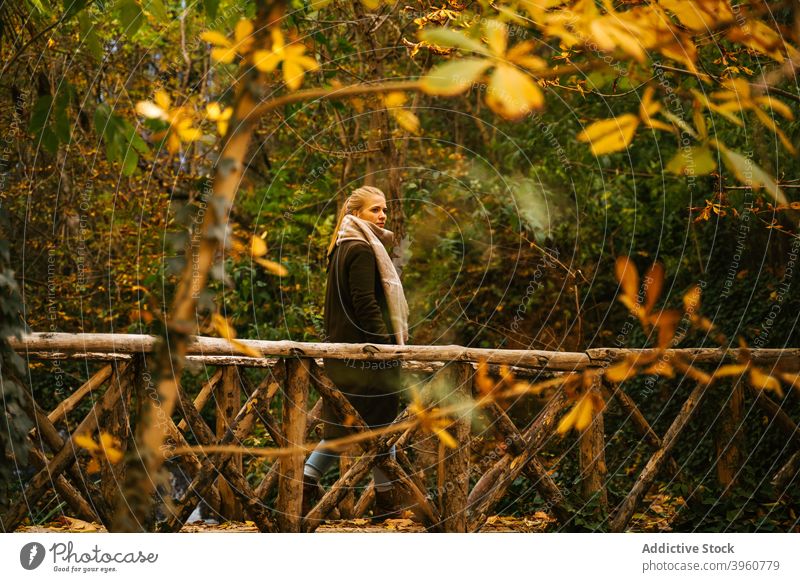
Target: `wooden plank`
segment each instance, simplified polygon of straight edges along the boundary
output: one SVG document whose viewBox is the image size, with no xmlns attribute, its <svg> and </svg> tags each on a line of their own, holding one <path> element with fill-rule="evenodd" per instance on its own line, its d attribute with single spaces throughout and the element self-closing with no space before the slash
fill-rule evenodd
<svg viewBox="0 0 800 582">
<path fill-rule="evenodd" d="M 607 362 L 621 359 L 629 355 L 652 355 L 658 353 L 652 349 L 632 349 L 600 348 L 579 352 L 559 352 L 539 350 L 517 350 L 474 348 L 459 346 L 388 345 L 327 343 L 308 343 L 289 341 L 242 340 L 241 342 L 267 356 L 289 357 L 334 358 L 374 361 L 399 360 L 415 360 L 423 362 L 482 361 L 491 364 L 502 364 L 558 371 L 568 371 L 598 366 Z M 35 333 L 9 340 L 14 350 L 30 352 L 111 352 L 119 354 L 147 353 L 152 351 L 157 342 L 154 336 L 130 334 L 90 334 Z M 666 349 L 667 356 L 680 356 L 696 364 L 736 360 L 742 354 L 740 349 L 704 348 Z M 226 339 L 197 336 L 187 346 L 187 355 L 200 356 L 223 356 L 240 357 L 239 353 Z M 749 357 L 757 364 L 780 364 L 788 369 L 800 368 L 800 348 L 748 350 Z"/>
<path fill-rule="evenodd" d="M 459 445 L 454 449 L 446 449 L 442 465 L 444 472 L 441 507 L 442 531 L 450 533 L 465 533 L 467 529 L 467 520 L 466 509 L 469 490 L 470 428 L 469 411 L 463 416 L 455 419 L 447 429 Z M 461 363 L 454 363 L 446 368 L 448 392 L 457 401 L 471 398 L 473 372 L 472 368 Z"/>
<path fill-rule="evenodd" d="M 547 470 L 535 454 L 526 465 L 523 471 L 526 477 L 537 490 L 548 506 L 562 523 L 566 523 L 571 517 L 572 512 L 565 497 L 548 473 Z M 493 421 L 493 426 L 508 445 L 511 453 L 515 455 L 524 455 L 526 444 L 523 436 L 510 418 L 497 403 L 493 402 L 484 407 L 484 410 Z"/>
<path fill-rule="evenodd" d="M 119 363 L 112 363 L 115 371 L 111 378 L 108 390 L 120 390 L 120 397 L 110 414 L 107 423 L 100 429 L 116 438 L 119 444 L 119 449 L 123 454 L 123 461 L 113 464 L 106 462 L 101 463 L 100 486 L 102 497 L 110 507 L 114 507 L 121 492 L 120 487 L 126 480 L 125 474 L 126 466 L 124 455 L 128 449 L 128 443 L 132 436 L 130 423 L 131 419 L 130 411 L 132 382 L 128 379 L 123 381 L 117 372 Z M 136 366 L 142 365 L 137 355 L 137 359 L 130 368 L 131 374 L 135 373 Z"/>
<path fill-rule="evenodd" d="M 80 449 L 73 440 L 77 434 L 94 433 L 98 427 L 98 423 L 102 424 L 107 416 L 118 400 L 120 393 L 115 390 L 106 390 L 102 397 L 98 400 L 64 445 L 48 463 L 46 467 L 39 471 L 26 486 L 20 500 L 14 505 L 9 508 L 0 521 L 6 532 L 14 531 L 19 525 L 28 513 L 28 508 L 37 502 L 46 491 L 54 478 L 62 473 L 75 459 L 75 455 Z"/>
<path fill-rule="evenodd" d="M 738 474 L 743 462 L 743 456 L 742 452 L 743 440 L 742 424 L 744 417 L 744 388 L 741 381 L 737 381 L 732 388 L 729 397 L 723 405 L 716 427 L 715 435 L 716 465 L 716 471 L 717 479 L 722 489 L 722 495 L 726 496 L 735 485 L 737 480 Z"/>
<path fill-rule="evenodd" d="M 287 446 L 303 446 L 306 431 L 307 407 L 311 363 L 305 358 L 293 358 L 287 360 L 287 380 L 284 392 L 282 423 Z M 296 533 L 301 532 L 302 516 L 302 497 L 304 454 L 298 454 L 280 458 L 280 474 L 278 480 L 278 494 L 276 502 L 277 519 L 279 530 L 285 533 Z"/>
<path fill-rule="evenodd" d="M 776 427 L 784 433 L 793 447 L 800 447 L 800 429 L 788 415 L 779 404 L 772 400 L 764 391 L 750 386 L 750 390 L 755 396 L 755 403 L 771 418 L 771 422 L 775 423 Z"/>
<path fill-rule="evenodd" d="M 56 424 L 77 406 L 83 399 L 86 395 L 102 386 L 112 373 L 112 365 L 106 365 L 99 371 L 86 381 L 85 383 L 69 396 L 59 403 L 59 405 L 48 415 L 48 419 L 54 424 Z"/>
<path fill-rule="evenodd" d="M 55 453 L 61 450 L 65 444 L 59 432 L 42 409 L 36 403 L 30 393 L 26 390 L 23 405 L 28 416 L 34 420 L 35 429 L 31 430 L 29 437 L 34 444 L 38 442 L 42 454 L 42 458 L 46 459 L 42 442 Z M 69 463 L 65 470 L 71 480 L 70 487 L 74 486 L 81 494 L 84 500 L 92 506 L 92 511 L 98 521 L 107 526 L 110 518 L 111 509 L 101 494 L 99 488 L 87 476 L 77 462 Z M 66 496 L 73 497 L 71 492 L 67 491 Z M 37 466 L 38 471 L 45 466 Z M 61 474 L 62 478 L 66 481 L 66 477 Z M 58 484 L 58 477 L 55 483 Z"/>
<path fill-rule="evenodd" d="M 523 433 L 523 438 L 526 444 L 523 454 L 517 455 L 510 452 L 502 456 L 478 481 L 469 494 L 468 505 L 470 514 L 469 525 L 470 532 L 480 528 L 493 509 L 516 478 L 554 432 L 558 415 L 565 405 L 566 397 L 563 390 L 559 388 L 552 396 L 540 413 Z"/>
<path fill-rule="evenodd" d="M 608 498 L 605 484 L 607 472 L 605 460 L 605 440 L 603 410 L 596 411 L 591 423 L 581 434 L 579 438 L 579 464 L 580 468 L 581 494 L 586 501 L 598 495 L 600 508 L 607 509 Z M 600 376 L 595 376 L 593 383 L 588 389 L 589 394 L 600 395 Z"/>
<path fill-rule="evenodd" d="M 707 383 L 699 381 L 692 391 L 664 436 L 662 448 L 656 451 L 648 461 L 631 490 L 616 511 L 610 523 L 610 530 L 617 533 L 624 531 L 636 509 L 658 473 L 682 432 L 698 407 L 708 387 Z"/>
<path fill-rule="evenodd" d="M 608 402 L 612 396 L 617 402 L 632 422 L 635 429 L 654 450 L 659 450 L 662 446 L 662 440 L 653 429 L 631 397 L 624 391 L 620 385 L 613 385 L 609 387 L 604 378 L 601 388 L 604 398 Z M 673 478 L 680 478 L 679 466 L 671 456 L 666 460 L 665 471 Z"/>
<path fill-rule="evenodd" d="M 201 468 L 184 494 L 174 505 L 174 511 L 157 529 L 162 532 L 177 532 L 189 516 L 193 508 L 199 500 L 204 498 L 219 473 L 225 474 L 239 496 L 245 509 L 261 532 L 272 532 L 277 530 L 261 500 L 254 492 L 240 471 L 235 466 L 229 467 L 230 454 L 222 453 L 209 455 L 203 459 Z M 250 396 L 239 412 L 221 441 L 217 441 L 214 434 L 194 407 L 185 391 L 179 386 L 179 404 L 178 409 L 182 411 L 191 429 L 201 444 L 218 444 L 223 445 L 242 440 L 246 435 L 238 426 L 252 426 L 246 418 L 250 415 L 258 414 L 258 403 L 270 400 L 266 396 L 266 386 L 260 385 Z"/>
<path fill-rule="evenodd" d="M 238 368 L 226 366 L 222 370 L 215 406 L 216 437 L 220 442 L 229 429 L 241 406 L 241 393 Z M 221 475 L 218 480 L 218 487 L 220 495 L 220 512 L 223 518 L 229 521 L 243 521 L 242 508 L 234 492 L 225 477 Z M 241 454 L 233 454 L 229 461 L 229 466 L 234 466 L 241 472 L 243 467 Z M 195 402 L 195 406 L 198 410 L 202 409 Z"/>
<path fill-rule="evenodd" d="M 219 368 L 216 372 L 208 381 L 204 383 L 194 400 L 194 405 L 197 410 L 201 412 L 211 397 L 222 377 L 223 369 Z M 182 419 L 177 426 L 178 430 L 182 432 L 186 431 L 187 425 L 185 419 Z"/>
</svg>

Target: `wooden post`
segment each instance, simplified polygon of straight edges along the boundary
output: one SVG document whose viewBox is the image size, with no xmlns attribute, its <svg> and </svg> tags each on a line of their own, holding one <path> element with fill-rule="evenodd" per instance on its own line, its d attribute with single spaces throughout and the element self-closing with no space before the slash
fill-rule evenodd
<svg viewBox="0 0 800 582">
<path fill-rule="evenodd" d="M 69 396 L 59 403 L 53 411 L 48 415 L 48 419 L 55 425 L 79 404 L 87 394 L 101 387 L 112 374 L 112 365 L 110 364 L 105 366 L 99 371 L 91 377 L 80 387 Z"/>
<path fill-rule="evenodd" d="M 722 495 L 727 495 L 736 482 L 739 469 L 742 465 L 742 429 L 744 402 L 744 388 L 741 381 L 737 381 L 722 409 L 715 436 L 716 460 L 716 475 L 722 489 Z"/>
<path fill-rule="evenodd" d="M 470 492 L 468 500 L 471 515 L 470 522 L 470 531 L 475 531 L 480 528 L 494 506 L 500 500 L 516 478 L 552 435 L 556 427 L 558 414 L 563 409 L 566 399 L 564 390 L 559 388 L 551 397 L 537 417 L 525 430 L 522 435 L 525 445 L 524 453 L 517 455 L 509 450 L 485 472 Z"/>
<path fill-rule="evenodd" d="M 596 412 L 591 424 L 583 432 L 579 438 L 579 462 L 581 473 L 581 494 L 587 500 L 597 495 L 601 507 L 605 512 L 608 503 L 606 487 L 605 485 L 607 472 L 604 453 L 605 447 L 605 441 L 603 411 L 601 410 Z M 600 395 L 600 376 L 596 376 L 589 390 L 589 394 Z"/>
<path fill-rule="evenodd" d="M 241 385 L 239 379 L 239 369 L 233 366 L 224 366 L 222 370 L 221 382 L 218 389 L 215 408 L 216 418 L 216 437 L 220 441 L 229 429 L 241 406 Z M 221 475 L 218 480 L 218 487 L 220 495 L 220 512 L 223 517 L 231 521 L 242 521 L 242 507 L 227 480 Z M 231 456 L 229 463 L 241 472 L 243 467 L 241 454 L 236 454 Z"/>
<path fill-rule="evenodd" d="M 563 523 L 569 522 L 572 512 L 565 497 L 548 473 L 546 469 L 535 454 L 525 465 L 524 473 L 531 483 L 537 490 L 559 520 Z M 508 415 L 495 401 L 484 407 L 485 412 L 492 420 L 495 429 L 508 445 L 509 452 L 514 455 L 525 455 L 526 443 L 523 436 Z"/>
<path fill-rule="evenodd" d="M 110 434 L 118 440 L 122 453 L 127 452 L 129 439 L 132 437 L 130 412 L 132 381 L 122 381 L 118 372 L 118 363 L 114 361 L 113 366 L 114 370 L 108 390 L 120 390 L 120 398 L 110 414 L 109 421 L 105 427 L 101 427 L 102 431 Z M 100 487 L 102 495 L 109 507 L 113 507 L 119 494 L 120 484 L 125 483 L 125 462 L 113 464 L 104 461 L 101 465 L 101 482 Z M 135 369 L 144 364 L 137 359 L 134 366 Z"/>
<path fill-rule="evenodd" d="M 356 457 L 360 451 L 359 445 L 352 445 L 340 450 L 339 460 L 340 474 L 344 475 L 354 463 Z M 339 512 L 342 519 L 353 519 L 355 511 L 355 491 L 352 487 L 344 495 L 338 505 Z"/>
<path fill-rule="evenodd" d="M 12 532 L 17 528 L 27 514 L 30 507 L 40 499 L 54 479 L 64 471 L 75 459 L 75 454 L 79 449 L 74 441 L 76 434 L 93 433 L 104 420 L 119 398 L 119 391 L 107 390 L 104 394 L 95 404 L 64 445 L 48 463 L 46 467 L 38 471 L 36 475 L 29 481 L 19 501 L 6 512 L 0 519 L 0 527 L 7 532 Z"/>
<path fill-rule="evenodd" d="M 287 380 L 284 391 L 282 424 L 284 437 L 288 446 L 299 446 L 304 444 L 307 408 L 307 401 L 310 377 L 310 363 L 307 359 L 294 358 L 286 360 L 287 372 Z M 276 505 L 278 526 L 281 532 L 294 533 L 301 531 L 302 517 L 302 495 L 304 454 L 281 457 Z"/>
<path fill-rule="evenodd" d="M 678 438 L 695 412 L 708 388 L 709 383 L 700 381 L 692 391 L 663 437 L 663 446 L 652 455 L 637 479 L 627 496 L 619 506 L 610 524 L 610 531 L 617 533 L 624 531 L 639 503 L 652 484 L 655 477 L 667 459 Z"/>
<path fill-rule="evenodd" d="M 446 532 L 454 532 L 463 533 L 467 532 L 467 521 L 466 510 L 469 491 L 470 417 L 461 416 L 447 429 L 458 443 L 458 449 L 447 449 L 443 464 L 444 472 L 444 488 L 441 493 L 442 499 L 442 530 Z M 448 366 L 447 371 L 452 388 L 451 392 L 459 397 L 471 398 L 472 392 L 472 368 L 469 364 L 458 362 Z"/>
<path fill-rule="evenodd" d="M 237 467 L 229 464 L 232 453 L 211 454 L 204 458 L 201 468 L 184 494 L 174 505 L 174 509 L 164 522 L 159 525 L 159 532 L 174 532 L 178 531 L 199 499 L 204 497 L 218 475 L 223 473 L 237 493 L 240 501 L 261 532 L 276 532 L 277 528 L 270 518 L 266 509 L 254 492 L 242 473 Z M 249 417 L 258 413 L 260 404 L 268 401 L 264 393 L 264 387 L 259 387 L 248 399 L 221 440 L 217 440 L 213 432 L 205 422 L 182 387 L 178 386 L 179 408 L 182 411 L 189 427 L 201 445 L 215 444 L 224 445 L 240 441 L 247 436 L 246 430 L 253 425 Z"/>
</svg>

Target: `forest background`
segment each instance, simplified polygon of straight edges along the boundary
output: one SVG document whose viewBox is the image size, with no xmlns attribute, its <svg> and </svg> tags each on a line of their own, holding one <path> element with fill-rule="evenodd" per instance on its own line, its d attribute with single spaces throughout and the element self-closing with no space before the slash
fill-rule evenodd
<svg viewBox="0 0 800 582">
<path fill-rule="evenodd" d="M 411 311 L 411 343 L 579 351 L 595 347 L 644 347 L 651 339 L 619 301 L 616 257 L 629 256 L 643 274 L 655 261 L 664 265 L 663 305 L 675 307 L 695 284 L 703 288 L 703 313 L 733 346 L 797 347 L 800 300 L 795 262 L 800 243 L 798 231 L 797 88 L 792 59 L 800 16 L 794 2 L 689 2 L 704 30 L 668 0 L 659 4 L 696 46 L 691 56 L 676 57 L 655 45 L 640 56 L 623 33 L 580 37 L 577 24 L 541 32 L 533 6 L 590 11 L 586 2 L 408 2 L 290 2 L 281 25 L 286 45 L 306 47 L 295 55 L 303 89 L 422 78 L 469 43 L 440 32 L 426 38 L 423 31 L 444 28 L 498 51 L 532 41 L 529 61 L 560 73 L 519 89 L 523 110 L 511 111 L 470 71 L 450 76 L 450 88 L 360 95 L 346 100 L 312 99 L 271 109 L 256 126 L 243 177 L 220 238 L 226 240 L 208 288 L 198 297 L 197 333 L 219 334 L 219 314 L 240 338 L 321 341 L 326 256 L 338 206 L 357 185 L 374 184 L 389 194 L 389 226 L 402 242 L 403 279 Z M 3 289 L 19 288 L 18 318 L 4 325 L 37 331 L 159 333 L 192 237 L 207 210 L 213 174 L 238 81 L 235 46 L 243 19 L 255 19 L 257 5 L 239 0 L 162 0 L 72 1 L 25 0 L 0 6 L 2 121 L 5 130 L 0 201 L 6 235 Z M 678 454 L 690 482 L 665 488 L 685 529 L 780 530 L 797 528 L 796 505 L 785 497 L 775 508 L 764 473 L 788 458 L 783 438 L 755 409 L 746 417 L 747 458 L 733 494 L 721 498 L 709 470 L 714 446 L 688 442 Z M 688 387 L 670 378 L 635 378 L 625 387 L 662 432 Z M 87 378 L 86 363 L 31 363 L 29 381 L 48 409 Z M 271 81 L 254 89 L 263 100 L 300 87 L 284 67 L 264 71 Z M 627 0 L 592 3 L 595 19 L 660 3 Z M 620 427 L 612 447 L 632 465 L 641 461 L 636 438 Z M 696 329 L 682 336 L 677 346 L 718 346 L 717 335 Z M 521 494 L 503 512 L 531 513 L 541 500 Z M 705 409 L 695 431 L 714 431 L 714 406 Z M 185 382 L 197 384 L 212 372 L 189 369 Z M 795 390 L 788 390 L 784 404 L 796 414 L 800 408 Z M 591 124 L 615 118 L 613 130 Z"/>
</svg>

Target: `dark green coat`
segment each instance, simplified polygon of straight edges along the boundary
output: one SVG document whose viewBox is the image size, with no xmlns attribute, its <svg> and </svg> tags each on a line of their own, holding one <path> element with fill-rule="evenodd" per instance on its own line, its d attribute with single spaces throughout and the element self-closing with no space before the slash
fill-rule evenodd
<svg viewBox="0 0 800 582">
<path fill-rule="evenodd" d="M 395 342 L 389 331 L 390 327 L 387 304 L 374 253 L 365 241 L 344 241 L 335 248 L 329 260 L 324 317 L 326 342 L 390 344 Z M 371 427 L 390 423 L 397 414 L 400 386 L 400 361 L 376 362 L 324 359 L 325 372 Z M 346 433 L 332 409 L 323 402 L 324 438 L 335 438 Z"/>
<path fill-rule="evenodd" d="M 382 344 L 395 343 L 389 332 L 388 306 L 379 273 L 376 259 L 371 247 L 366 242 L 356 241 L 345 241 L 335 248 L 329 261 L 324 316 L 324 324 L 328 342 L 359 343 L 377 343 Z"/>
</svg>

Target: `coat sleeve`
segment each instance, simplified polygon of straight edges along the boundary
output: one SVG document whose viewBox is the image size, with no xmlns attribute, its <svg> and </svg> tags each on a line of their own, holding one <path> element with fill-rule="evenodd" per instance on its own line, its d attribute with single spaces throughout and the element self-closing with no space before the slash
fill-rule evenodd
<svg viewBox="0 0 800 582">
<path fill-rule="evenodd" d="M 348 270 L 348 282 L 357 324 L 363 331 L 367 337 L 368 342 L 385 344 L 390 343 L 390 337 L 379 305 L 375 293 L 377 270 L 377 263 L 372 250 L 366 245 L 357 244 L 351 250 L 351 259 Z"/>
</svg>

